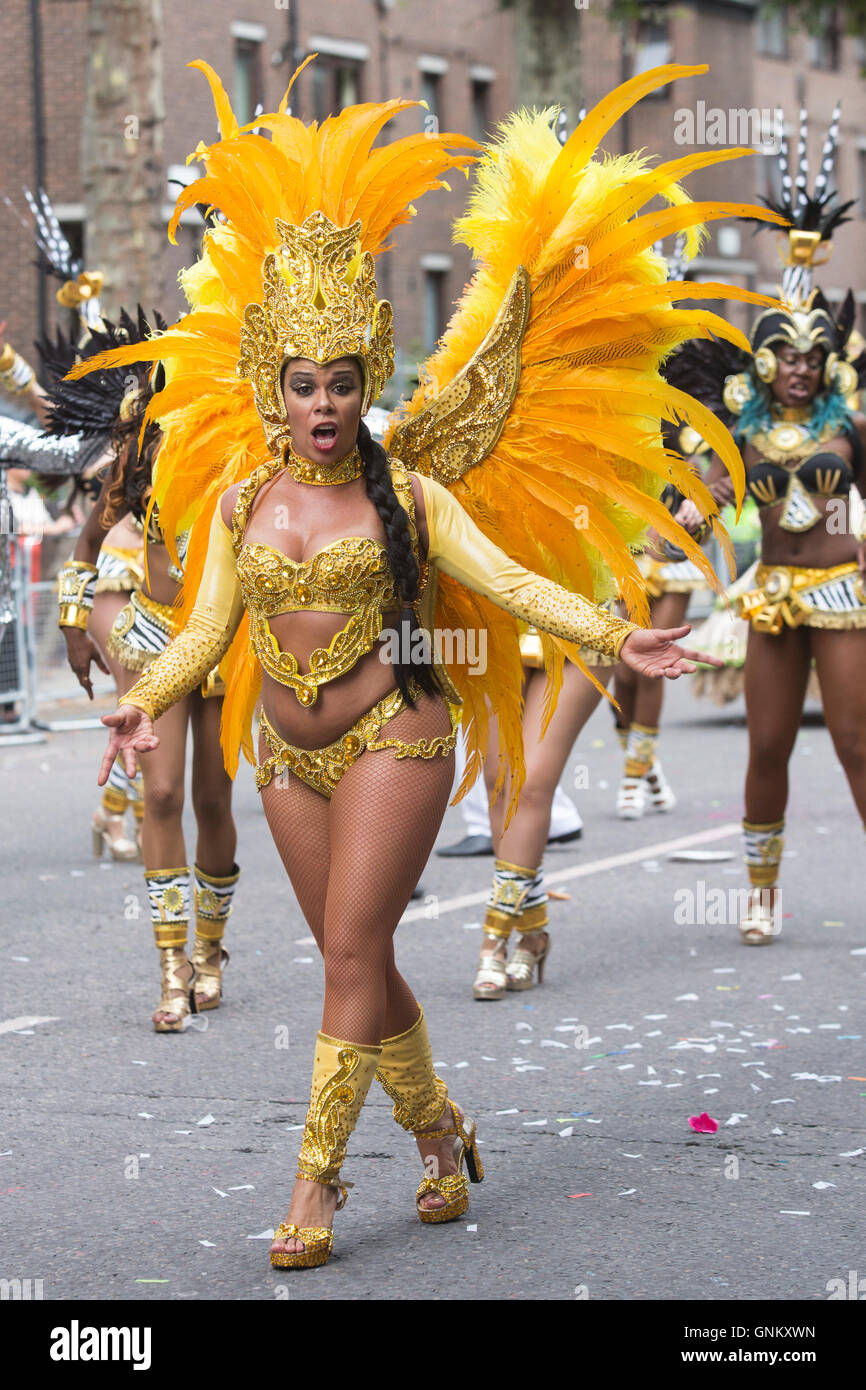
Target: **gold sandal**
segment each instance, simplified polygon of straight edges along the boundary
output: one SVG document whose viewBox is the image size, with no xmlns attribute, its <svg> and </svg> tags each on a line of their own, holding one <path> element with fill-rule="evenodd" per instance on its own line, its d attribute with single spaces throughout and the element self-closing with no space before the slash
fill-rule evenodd
<svg viewBox="0 0 866 1390">
<path fill-rule="evenodd" d="M 230 954 L 225 948 L 221 948 L 218 964 L 208 963 L 209 948 L 214 944 L 203 939 L 196 933 L 191 961 L 196 972 L 196 1000 L 198 1013 L 219 1007 L 221 1000 L 222 973 L 230 958 Z M 205 1002 L 200 1002 L 199 995 Z"/>
<path fill-rule="evenodd" d="M 750 946 L 760 946 L 771 944 L 775 936 L 779 934 L 780 928 L 773 910 L 762 900 L 767 890 L 753 890 L 750 896 L 746 915 L 738 924 L 743 943 Z"/>
<path fill-rule="evenodd" d="M 455 1135 L 454 1159 L 458 1166 L 457 1173 L 438 1178 L 425 1177 L 416 1190 L 416 1208 L 421 1222 L 427 1224 L 439 1224 L 457 1219 L 467 1211 L 469 1196 L 467 1176 L 461 1172 L 465 1158 L 469 1180 L 477 1184 L 483 1180 L 484 1172 L 477 1146 L 475 1122 L 462 1117 L 450 1098 L 447 1102 L 453 1118 L 453 1127 L 422 1132 L 414 1137 L 424 1140 L 451 1134 Z M 446 1199 L 443 1206 L 430 1209 L 421 1207 L 420 1202 L 423 1197 L 433 1193 Z"/>
<path fill-rule="evenodd" d="M 309 1268 L 320 1267 L 328 1261 L 333 1249 L 333 1228 L 299 1227 L 293 1224 L 280 1223 L 274 1234 L 274 1240 L 298 1239 L 304 1242 L 305 1248 L 302 1252 L 270 1252 L 271 1266 L 282 1268 Z M 347 1204 L 349 1184 L 322 1184 L 335 1188 L 341 1194 L 334 1211 L 339 1211 Z M 316 1181 L 298 1173 L 299 1178 L 310 1181 Z"/>
<path fill-rule="evenodd" d="M 545 962 L 551 948 L 551 939 L 549 933 L 543 932 L 548 938 L 543 952 L 535 953 L 518 945 L 506 968 L 507 989 L 513 991 L 523 991 L 534 987 L 534 970 L 538 967 L 538 984 L 542 984 Z M 539 932 L 523 933 L 533 936 L 543 934 Z"/>
<path fill-rule="evenodd" d="M 108 850 L 112 858 L 117 861 L 130 861 L 139 859 L 139 846 L 128 839 L 123 814 L 108 814 L 98 809 L 94 814 L 92 824 L 92 842 L 94 857 L 101 858 L 104 849 Z M 109 832 L 111 828 L 120 829 L 123 833 L 113 838 Z"/>
<path fill-rule="evenodd" d="M 162 948 L 161 953 L 162 985 L 162 996 L 154 1013 L 170 1013 L 173 1017 L 173 1021 L 162 1020 L 158 1022 L 154 1019 L 154 1029 L 158 1032 L 183 1032 L 186 1020 L 190 1015 L 198 1012 L 195 995 L 196 968 L 188 959 L 184 950 L 177 948 Z M 193 967 L 189 980 L 181 979 L 178 972 L 187 962 Z M 173 995 L 171 991 L 184 991 L 183 996 Z"/>
<path fill-rule="evenodd" d="M 498 1000 L 504 997 L 506 990 L 506 968 L 504 959 L 491 952 L 481 954 L 477 971 L 473 985 L 473 997 L 477 1000 Z M 484 943 L 493 942 L 495 947 L 502 945 L 502 938 L 486 933 L 483 939 Z"/>
</svg>

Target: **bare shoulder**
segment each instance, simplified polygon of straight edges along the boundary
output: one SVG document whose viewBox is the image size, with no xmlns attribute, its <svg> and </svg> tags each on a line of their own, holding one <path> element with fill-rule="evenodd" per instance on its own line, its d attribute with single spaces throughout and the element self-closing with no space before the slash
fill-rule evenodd
<svg viewBox="0 0 866 1390">
<path fill-rule="evenodd" d="M 243 482 L 232 484 L 222 495 L 219 502 L 219 507 L 222 518 L 227 527 L 231 528 L 232 524 L 233 513 L 237 502 L 238 495 L 243 484 Z"/>
</svg>

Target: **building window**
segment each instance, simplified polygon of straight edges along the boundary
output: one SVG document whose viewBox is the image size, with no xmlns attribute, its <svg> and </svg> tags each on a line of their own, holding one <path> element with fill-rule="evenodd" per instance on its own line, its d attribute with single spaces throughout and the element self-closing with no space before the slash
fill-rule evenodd
<svg viewBox="0 0 866 1390">
<path fill-rule="evenodd" d="M 472 120 L 472 136 L 477 141 L 482 144 L 489 139 L 490 131 L 490 82 L 473 80 L 471 86 Z"/>
<path fill-rule="evenodd" d="M 425 355 L 432 352 L 445 327 L 446 286 L 447 274 L 446 270 L 437 270 L 425 269 L 423 273 L 423 338 Z"/>
<path fill-rule="evenodd" d="M 632 77 L 672 61 L 672 50 L 668 21 L 664 19 L 649 19 L 639 21 L 632 66 Z M 670 83 L 664 87 L 649 93 L 645 99 L 667 99 L 670 92 Z"/>
<path fill-rule="evenodd" d="M 787 58 L 787 32 L 784 15 L 779 10 L 771 10 L 759 14 L 757 20 L 757 28 L 756 32 L 758 53 L 764 56 L 779 58 Z"/>
<path fill-rule="evenodd" d="M 334 55 L 322 54 L 312 66 L 314 116 L 319 123 L 331 116 L 336 115 L 346 107 L 362 102 L 363 80 L 363 63 L 356 59 Z"/>
<path fill-rule="evenodd" d="M 236 37 L 234 52 L 234 110 L 241 127 L 250 123 L 257 109 L 264 104 L 263 68 L 261 55 L 262 45 L 258 40 Z"/>
<path fill-rule="evenodd" d="M 819 69 L 833 71 L 838 70 L 840 57 L 840 33 L 837 14 L 832 7 L 824 7 L 819 15 L 817 31 L 809 36 L 808 43 L 809 62 L 812 66 Z"/>
<path fill-rule="evenodd" d="M 436 122 L 435 129 L 440 131 L 442 122 L 441 103 L 441 74 L 423 71 L 421 75 L 421 98 L 427 105 L 429 114 Z"/>
</svg>

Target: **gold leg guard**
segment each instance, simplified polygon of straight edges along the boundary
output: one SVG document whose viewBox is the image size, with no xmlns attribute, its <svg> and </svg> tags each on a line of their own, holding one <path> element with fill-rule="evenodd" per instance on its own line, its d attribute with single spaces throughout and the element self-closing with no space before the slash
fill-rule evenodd
<svg viewBox="0 0 866 1390">
<path fill-rule="evenodd" d="M 641 778 L 648 773 L 655 759 L 655 752 L 659 728 L 632 723 L 629 729 L 626 745 L 625 778 Z"/>
<path fill-rule="evenodd" d="M 415 1133 L 428 1127 L 442 1116 L 448 1095 L 447 1084 L 434 1072 L 431 1047 L 423 1007 L 415 1024 L 404 1033 L 383 1040 L 376 1078 L 394 1104 L 393 1115 L 396 1122 L 409 1132 Z"/>
<path fill-rule="evenodd" d="M 345 1204 L 347 1184 L 340 1184 L 339 1179 L 349 1137 L 354 1128 L 375 1075 L 382 1048 L 337 1040 L 319 1032 L 317 1039 L 310 1101 L 298 1163 L 297 1178 L 339 1188 L 341 1196 L 338 1208 Z M 271 1265 L 283 1268 L 308 1268 L 324 1265 L 333 1249 L 333 1232 L 331 1228 L 303 1227 L 281 1223 L 275 1233 L 275 1241 L 296 1239 L 304 1243 L 304 1250 L 297 1253 L 271 1252 Z"/>
<path fill-rule="evenodd" d="M 197 994 L 199 1011 L 204 1011 L 218 1007 L 221 999 L 222 970 L 229 960 L 229 952 L 223 949 L 219 953 L 219 960 L 214 963 L 212 959 L 214 946 L 221 943 L 227 921 L 232 911 L 232 900 L 239 877 L 238 865 L 234 865 L 232 873 L 224 877 L 215 877 L 205 874 L 198 866 L 194 867 L 196 928 L 192 958 L 197 974 Z"/>
<path fill-rule="evenodd" d="M 298 1176 L 325 1184 L 336 1184 L 345 1155 L 348 1139 L 354 1128 L 374 1077 L 382 1050 L 381 1046 L 363 1045 L 337 1040 L 319 1032 L 317 1039 L 310 1101 L 298 1164 Z"/>
<path fill-rule="evenodd" d="M 144 877 L 150 903 L 155 942 L 158 948 L 186 949 L 189 916 L 189 901 L 190 873 L 188 865 L 173 869 L 146 871 Z"/>
</svg>

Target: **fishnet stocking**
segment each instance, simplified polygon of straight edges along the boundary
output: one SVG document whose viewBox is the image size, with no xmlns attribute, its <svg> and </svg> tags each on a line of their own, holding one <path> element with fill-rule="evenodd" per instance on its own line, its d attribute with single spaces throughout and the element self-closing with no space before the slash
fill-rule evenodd
<svg viewBox="0 0 866 1390">
<path fill-rule="evenodd" d="M 343 776 L 330 801 L 289 773 L 275 779 L 261 791 L 265 815 L 300 906 L 325 960 L 325 988 L 322 1031 L 332 1037 L 372 1045 L 409 1029 L 418 1018 L 418 1003 L 394 964 L 393 934 L 431 852 L 450 793 L 453 779 L 453 755 L 398 759 L 392 750 L 366 751 Z M 379 737 L 399 737 L 408 741 L 450 732 L 450 719 L 444 701 L 422 696 L 415 709 L 406 708 L 388 722 Z M 262 740 L 260 757 L 269 752 Z"/>
</svg>

